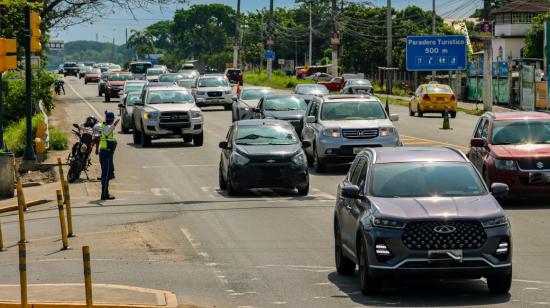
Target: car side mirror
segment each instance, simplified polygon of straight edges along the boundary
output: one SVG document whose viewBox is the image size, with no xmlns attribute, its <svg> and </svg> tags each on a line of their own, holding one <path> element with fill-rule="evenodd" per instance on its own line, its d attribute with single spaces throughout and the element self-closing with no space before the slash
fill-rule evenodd
<svg viewBox="0 0 550 308">
<path fill-rule="evenodd" d="M 343 187 L 342 186 L 341 192 L 342 196 L 346 198 L 357 199 L 361 198 L 360 197 L 359 192 L 359 187 L 356 185 L 348 185 Z"/>
<path fill-rule="evenodd" d="M 233 96 L 232 97 L 232 101 L 237 102 L 238 101 L 238 97 L 239 96 L 235 95 Z"/>
<path fill-rule="evenodd" d="M 122 104 L 118 104 L 118 108 L 124 108 L 124 104 L 120 103 Z"/>
<path fill-rule="evenodd" d="M 261 109 L 259 108 L 253 108 L 253 112 L 256 113 L 261 113 Z"/>
<path fill-rule="evenodd" d="M 307 148 L 312 146 L 312 142 L 308 140 L 303 140 L 302 143 L 302 148 Z"/>
<path fill-rule="evenodd" d="M 507 184 L 501 183 L 493 183 L 491 186 L 491 192 L 493 196 L 498 197 L 502 197 L 507 195 L 509 191 L 509 188 Z"/>
<path fill-rule="evenodd" d="M 143 101 L 136 101 L 135 103 L 134 101 L 134 106 L 144 106 L 144 105 Z"/>
<path fill-rule="evenodd" d="M 390 117 L 390 121 L 395 122 L 399 121 L 399 115 L 397 114 L 390 114 L 389 119 Z"/>
<path fill-rule="evenodd" d="M 219 143 L 219 148 L 222 149 L 230 149 L 229 143 L 226 141 L 222 141 L 220 142 Z"/>
<path fill-rule="evenodd" d="M 316 123 L 316 119 L 315 116 L 307 116 L 306 121 L 306 123 Z"/>
<path fill-rule="evenodd" d="M 484 139 L 480 138 L 472 138 L 470 142 L 470 146 L 473 147 L 485 147 L 486 145 L 486 141 Z"/>
<path fill-rule="evenodd" d="M 80 126 L 78 124 L 74 123 L 75 124 L 71 125 L 77 129 L 80 129 Z"/>
</svg>

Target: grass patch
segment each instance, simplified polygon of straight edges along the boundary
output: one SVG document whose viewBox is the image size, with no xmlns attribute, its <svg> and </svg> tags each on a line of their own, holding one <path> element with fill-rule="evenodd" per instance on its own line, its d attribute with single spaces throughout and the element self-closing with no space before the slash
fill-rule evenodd
<svg viewBox="0 0 550 308">
<path fill-rule="evenodd" d="M 294 76 L 288 76 L 283 72 L 279 70 L 275 70 L 272 75 L 271 79 L 267 79 L 267 73 L 264 71 L 259 72 L 248 71 L 244 73 L 244 83 L 259 86 L 264 86 L 271 87 L 277 89 L 285 89 L 294 88 L 297 84 L 308 83 L 314 83 L 314 81 L 310 79 L 303 80 L 299 80 Z"/>
<path fill-rule="evenodd" d="M 50 149 L 57 150 L 64 150 L 68 148 L 68 145 L 69 141 L 66 133 L 62 131 L 61 131 L 55 127 L 50 126 L 49 131 L 49 141 Z"/>
<path fill-rule="evenodd" d="M 22 156 L 26 146 L 26 122 L 25 118 L 23 118 L 7 126 L 4 132 L 4 140 L 7 147 L 16 156 Z M 68 138 L 65 133 L 50 125 L 49 127 L 50 149 L 57 150 L 65 150 L 68 146 Z M 37 115 L 32 118 L 33 141 L 36 131 L 36 126 L 38 121 L 43 119 L 42 115 Z"/>
</svg>

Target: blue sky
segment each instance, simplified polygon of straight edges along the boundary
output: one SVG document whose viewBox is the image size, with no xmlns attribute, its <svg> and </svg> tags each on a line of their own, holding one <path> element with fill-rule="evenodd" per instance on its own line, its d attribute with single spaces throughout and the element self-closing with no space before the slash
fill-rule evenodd
<svg viewBox="0 0 550 308">
<path fill-rule="evenodd" d="M 172 19 L 175 11 L 180 8 L 188 7 L 188 5 L 178 4 L 173 5 L 161 7 L 157 6 L 152 6 L 146 10 L 140 10 L 135 12 L 138 20 L 133 20 L 129 13 L 123 12 L 119 14 L 112 15 L 99 18 L 92 24 L 85 24 L 73 26 L 64 30 L 60 29 L 52 33 L 52 39 L 61 39 L 66 41 L 83 40 L 96 40 L 96 34 L 98 40 L 104 42 L 111 42 L 114 37 L 116 45 L 124 42 L 125 38 L 125 28 L 132 29 L 142 29 L 160 20 L 168 19 Z M 438 14 L 451 15 L 445 17 L 464 17 L 472 13 L 474 7 L 478 7 L 482 5 L 482 0 L 436 0 L 436 9 Z M 408 5 L 417 5 L 425 9 L 430 9 L 432 0 L 392 0 L 392 6 L 399 8 L 405 7 Z M 270 0 L 241 0 L 242 10 L 247 11 L 252 11 L 268 7 Z M 190 0 L 191 4 L 220 3 L 236 7 L 237 0 Z M 293 7 L 295 5 L 294 0 L 275 0 L 275 6 Z M 376 6 L 386 6 L 386 0 L 370 0 Z M 356 2 L 361 2 L 361 0 L 353 0 Z"/>
</svg>

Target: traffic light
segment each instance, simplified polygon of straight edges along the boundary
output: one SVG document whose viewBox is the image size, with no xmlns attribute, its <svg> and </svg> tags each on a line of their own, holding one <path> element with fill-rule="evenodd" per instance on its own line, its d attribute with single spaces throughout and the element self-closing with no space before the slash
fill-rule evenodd
<svg viewBox="0 0 550 308">
<path fill-rule="evenodd" d="M 40 42 L 41 32 L 40 27 L 42 20 L 39 14 L 35 12 L 31 12 L 30 14 L 31 36 L 31 52 L 36 53 L 41 52 L 42 48 L 42 46 Z"/>
<path fill-rule="evenodd" d="M 10 39 L 0 38 L 0 73 L 11 69 L 15 69 L 17 65 L 16 55 L 7 55 L 10 54 L 16 53 L 16 39 Z"/>
</svg>

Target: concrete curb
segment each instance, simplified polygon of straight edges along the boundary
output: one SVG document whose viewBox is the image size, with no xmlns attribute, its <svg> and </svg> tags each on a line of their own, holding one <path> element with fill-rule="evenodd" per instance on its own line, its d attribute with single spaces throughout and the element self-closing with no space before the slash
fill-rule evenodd
<svg viewBox="0 0 550 308">
<path fill-rule="evenodd" d="M 53 201 L 51 200 L 39 199 L 41 200 L 35 200 L 28 202 L 27 203 L 27 207 L 31 207 L 47 203 Z M 12 205 L 14 206 L 5 206 L 0 208 L 0 213 L 4 213 L 18 210 L 18 206 L 16 205 Z"/>
</svg>

